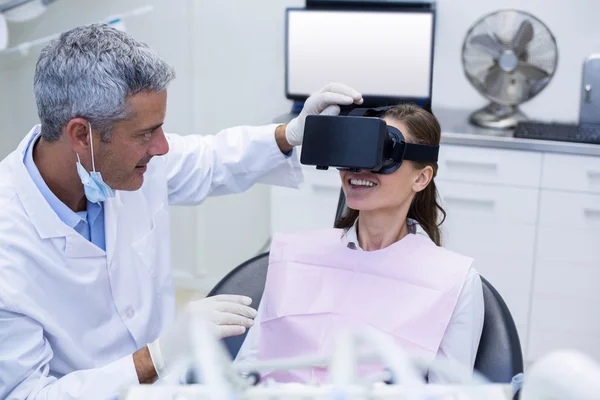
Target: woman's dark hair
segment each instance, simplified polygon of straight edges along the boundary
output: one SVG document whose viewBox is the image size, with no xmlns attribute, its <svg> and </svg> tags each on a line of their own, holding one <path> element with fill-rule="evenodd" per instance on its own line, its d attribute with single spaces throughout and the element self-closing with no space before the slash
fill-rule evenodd
<svg viewBox="0 0 600 400">
<path fill-rule="evenodd" d="M 441 129 L 435 116 L 414 104 L 401 104 L 391 108 L 383 114 L 380 118 L 389 118 L 403 123 L 409 131 L 413 142 L 421 144 L 440 145 Z M 410 206 L 407 217 L 416 220 L 436 245 L 441 246 L 441 234 L 439 228 L 446 218 L 446 213 L 438 202 L 438 192 L 433 178 L 427 187 L 416 194 Z M 335 228 L 350 228 L 358 218 L 359 212 L 346 206 L 343 216 L 335 222 Z M 436 162 L 428 163 L 413 162 L 416 168 L 420 169 L 430 165 L 433 169 L 433 177 L 437 175 L 438 166 Z"/>
</svg>

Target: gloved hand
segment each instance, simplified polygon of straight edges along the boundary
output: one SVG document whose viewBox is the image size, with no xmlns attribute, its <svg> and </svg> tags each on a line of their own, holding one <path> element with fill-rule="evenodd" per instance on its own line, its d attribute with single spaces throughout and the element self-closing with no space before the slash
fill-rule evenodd
<svg viewBox="0 0 600 400">
<path fill-rule="evenodd" d="M 307 115 L 337 115 L 341 112 L 339 105 L 362 104 L 363 100 L 362 95 L 355 90 L 349 87 L 339 83 L 330 83 L 318 92 L 311 95 L 306 101 L 302 110 L 298 116 L 288 123 L 285 134 L 286 139 L 291 146 L 296 146 L 302 143 L 304 132 L 305 120 Z"/>
<path fill-rule="evenodd" d="M 240 335 L 253 325 L 257 312 L 252 308 L 248 306 L 253 301 L 246 296 L 230 295 L 219 295 L 190 302 L 183 310 L 173 325 L 164 332 L 155 342 L 147 344 L 153 364 L 159 378 L 163 377 L 171 366 L 192 349 L 190 330 L 190 320 L 194 317 L 201 317 L 214 328 L 213 333 L 219 340 L 226 337 Z"/>
</svg>

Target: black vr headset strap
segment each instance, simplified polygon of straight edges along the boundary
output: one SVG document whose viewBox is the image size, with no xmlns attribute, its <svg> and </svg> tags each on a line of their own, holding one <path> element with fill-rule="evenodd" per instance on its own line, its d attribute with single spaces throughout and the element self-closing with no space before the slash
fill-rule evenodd
<svg viewBox="0 0 600 400">
<path fill-rule="evenodd" d="M 417 162 L 437 162 L 439 153 L 439 146 L 435 145 L 417 144 L 410 143 L 406 143 L 405 148 L 404 155 L 404 159 Z"/>
<path fill-rule="evenodd" d="M 439 146 L 435 145 L 417 144 L 404 142 L 404 146 L 400 143 L 395 143 L 390 155 L 394 161 L 399 162 L 406 160 L 418 162 L 438 162 Z"/>
<path fill-rule="evenodd" d="M 347 115 L 350 116 L 357 116 L 374 117 L 379 116 L 391 108 L 393 107 L 390 106 L 381 106 L 383 107 L 371 108 L 355 108 L 350 111 Z"/>
</svg>

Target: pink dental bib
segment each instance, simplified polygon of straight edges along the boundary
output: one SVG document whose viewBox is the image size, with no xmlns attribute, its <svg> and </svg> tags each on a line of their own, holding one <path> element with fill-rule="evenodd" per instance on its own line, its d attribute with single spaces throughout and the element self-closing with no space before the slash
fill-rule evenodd
<svg viewBox="0 0 600 400">
<path fill-rule="evenodd" d="M 349 249 L 341 243 L 342 230 L 329 230 L 297 234 L 276 235 L 272 241 L 265 291 L 263 297 L 263 315 L 261 321 L 258 358 L 262 360 L 314 355 L 331 355 L 335 336 L 343 330 L 369 326 L 389 335 L 401 347 L 409 353 L 433 359 L 437 352 L 473 260 L 437 246 L 426 236 L 411 234 L 383 250 L 366 252 Z M 280 382 L 327 382 L 327 371 L 321 367 L 308 370 L 275 371 L 266 375 Z"/>
</svg>

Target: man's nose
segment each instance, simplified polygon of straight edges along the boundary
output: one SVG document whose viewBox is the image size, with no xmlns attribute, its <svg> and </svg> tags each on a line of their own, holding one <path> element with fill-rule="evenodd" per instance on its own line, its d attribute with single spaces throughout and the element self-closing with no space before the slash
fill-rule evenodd
<svg viewBox="0 0 600 400">
<path fill-rule="evenodd" d="M 169 145 L 163 130 L 162 127 L 156 131 L 152 137 L 150 145 L 148 149 L 148 154 L 152 156 L 161 156 L 167 154 L 169 150 Z"/>
</svg>

